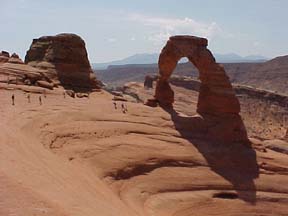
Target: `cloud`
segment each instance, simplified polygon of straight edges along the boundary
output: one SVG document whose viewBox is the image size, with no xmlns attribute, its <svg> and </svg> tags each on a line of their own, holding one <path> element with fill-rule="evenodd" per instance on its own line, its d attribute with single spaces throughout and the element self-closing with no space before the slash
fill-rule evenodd
<svg viewBox="0 0 288 216">
<path fill-rule="evenodd" d="M 223 32 L 219 25 L 215 22 L 208 23 L 202 22 L 197 21 L 193 19 L 187 17 L 182 19 L 178 18 L 169 18 L 159 17 L 147 16 L 139 14 L 130 15 L 129 20 L 140 23 L 150 29 L 148 40 L 152 41 L 156 43 L 162 43 L 168 39 L 171 35 L 184 34 L 194 35 L 196 36 L 205 37 L 211 40 L 216 36 L 223 33 Z"/>
<path fill-rule="evenodd" d="M 261 45 L 262 44 L 258 41 L 254 41 L 253 44 L 254 47 L 260 47 Z"/>
</svg>

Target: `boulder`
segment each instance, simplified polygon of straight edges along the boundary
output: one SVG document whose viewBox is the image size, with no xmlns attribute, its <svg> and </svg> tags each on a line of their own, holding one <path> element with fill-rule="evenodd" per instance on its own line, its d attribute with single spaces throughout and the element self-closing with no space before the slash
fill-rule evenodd
<svg viewBox="0 0 288 216">
<path fill-rule="evenodd" d="M 145 103 L 145 105 L 152 107 L 157 107 L 158 103 L 157 105 L 157 100 L 155 99 L 148 99 Z"/>
<path fill-rule="evenodd" d="M 5 51 L 1 51 L 0 56 L 0 63 L 3 63 L 8 62 L 9 58 L 10 58 L 10 54 L 9 53 Z"/>
<path fill-rule="evenodd" d="M 147 75 L 145 76 L 144 87 L 150 89 L 148 88 L 153 88 L 153 84 L 154 78 L 151 76 Z"/>
<path fill-rule="evenodd" d="M 52 90 L 53 90 L 53 85 L 54 87 L 53 83 L 50 83 L 46 81 L 40 80 L 39 79 L 36 83 L 37 86 L 45 88 Z"/>
<path fill-rule="evenodd" d="M 59 82 L 64 88 L 76 90 L 85 90 L 89 91 L 96 88 L 100 88 L 99 83 L 96 78 L 92 70 L 88 59 L 88 55 L 86 50 L 85 43 L 82 38 L 74 34 L 60 34 L 55 36 L 46 36 L 38 38 L 33 40 L 32 44 L 27 52 L 25 59 L 25 63 L 31 66 L 38 68 L 44 69 L 46 70 L 45 75 L 49 78 L 54 82 Z"/>
<path fill-rule="evenodd" d="M 25 85 L 29 85 L 30 86 L 32 84 L 30 80 L 29 79 L 25 79 L 24 82 Z"/>
<path fill-rule="evenodd" d="M 123 97 L 123 92 L 119 91 L 111 91 L 111 95 L 112 94 L 116 96 Z"/>
<path fill-rule="evenodd" d="M 10 56 L 9 52 L 5 51 L 1 51 L 0 56 L 4 56 L 10 58 Z"/>
<path fill-rule="evenodd" d="M 82 93 L 78 92 L 80 93 L 76 93 L 76 96 L 79 98 L 86 98 L 84 97 L 88 98 L 89 96 L 89 94 L 87 93 Z"/>
<path fill-rule="evenodd" d="M 72 90 L 66 90 L 65 93 L 70 96 L 70 97 L 75 98 L 75 92 Z"/>
<path fill-rule="evenodd" d="M 120 101 L 127 102 L 128 100 L 122 96 L 114 96 L 113 99 L 115 101 Z"/>
</svg>

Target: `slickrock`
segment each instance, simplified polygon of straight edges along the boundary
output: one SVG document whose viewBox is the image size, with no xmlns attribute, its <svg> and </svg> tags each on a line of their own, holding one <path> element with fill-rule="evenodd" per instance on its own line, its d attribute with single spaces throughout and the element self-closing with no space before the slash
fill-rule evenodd
<svg viewBox="0 0 288 216">
<path fill-rule="evenodd" d="M 62 85 L 65 88 L 76 90 L 90 90 L 96 88 L 100 88 L 100 84 L 97 80 L 95 75 L 92 70 L 89 62 L 84 40 L 80 37 L 74 34 L 59 34 L 55 36 L 44 36 L 37 39 L 34 39 L 30 48 L 27 52 L 25 59 L 25 63 L 31 66 L 42 69 L 46 70 L 45 75 L 55 83 Z"/>
<path fill-rule="evenodd" d="M 113 103 L 113 96 L 104 91 L 91 93 L 89 98 L 63 98 L 63 94 L 49 94 L 40 106 L 38 102 L 38 95 L 31 93 L 31 104 L 21 91 L 12 91 L 16 99 L 16 106 L 11 106 L 11 91 L 1 91 L 0 122 L 1 131 L 0 136 L 1 145 L 0 158 L 0 212 L 4 215 L 10 214 L 27 216 L 36 215 L 78 216 L 96 215 L 123 216 L 189 216 L 200 215 L 233 216 L 240 215 L 253 216 L 260 215 L 264 216 L 287 215 L 288 195 L 288 155 L 281 152 L 269 149 L 267 145 L 260 140 L 252 139 L 252 146 L 248 147 L 240 143 L 233 145 L 223 145 L 214 140 L 209 141 L 194 137 L 190 129 L 199 127 L 194 118 L 179 113 L 177 120 L 160 107 L 152 108 L 139 103 L 123 102 L 129 111 L 123 113 L 120 102 Z M 185 106 L 196 114 L 197 97 L 189 97 L 195 106 Z M 178 88 L 175 88 L 175 103 L 178 103 Z"/>
</svg>

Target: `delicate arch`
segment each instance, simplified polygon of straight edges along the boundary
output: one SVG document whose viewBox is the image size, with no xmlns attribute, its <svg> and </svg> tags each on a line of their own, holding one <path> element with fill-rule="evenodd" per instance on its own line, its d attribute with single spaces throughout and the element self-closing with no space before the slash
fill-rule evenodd
<svg viewBox="0 0 288 216">
<path fill-rule="evenodd" d="M 172 106 L 174 99 L 174 93 L 169 84 L 169 79 L 177 65 L 178 61 L 183 57 L 187 57 L 197 68 L 199 71 L 199 76 L 201 83 L 197 107 L 197 113 L 219 114 L 224 113 L 238 114 L 240 111 L 240 105 L 238 100 L 235 95 L 228 77 L 225 72 L 224 68 L 220 65 L 216 63 L 215 59 L 210 51 L 207 47 L 208 43 L 207 39 L 191 36 L 172 36 L 167 42 L 160 54 L 158 63 L 159 71 L 159 77 L 157 81 L 155 95 L 156 100 L 163 106 Z"/>
</svg>

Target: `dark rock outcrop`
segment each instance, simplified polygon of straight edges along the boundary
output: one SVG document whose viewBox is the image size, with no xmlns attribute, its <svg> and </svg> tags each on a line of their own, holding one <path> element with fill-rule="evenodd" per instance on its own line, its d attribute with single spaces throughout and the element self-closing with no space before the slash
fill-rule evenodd
<svg viewBox="0 0 288 216">
<path fill-rule="evenodd" d="M 153 85 L 154 77 L 147 75 L 145 77 L 144 83 L 144 87 L 147 88 L 153 88 Z"/>
<path fill-rule="evenodd" d="M 1 51 L 0 56 L 0 63 L 3 63 L 8 62 L 9 58 L 10 58 L 10 54 L 9 53 L 5 51 Z"/>
<path fill-rule="evenodd" d="M 31 66 L 42 69 L 46 70 L 45 75 L 50 79 L 56 84 L 60 84 L 67 89 L 72 89 L 76 91 L 88 91 L 94 89 L 100 88 L 100 84 L 97 80 L 95 75 L 92 70 L 89 62 L 87 52 L 85 46 L 85 42 L 78 36 L 74 34 L 60 34 L 55 36 L 46 36 L 34 39 L 32 44 L 30 48 L 27 52 L 25 59 L 25 63 Z"/>
</svg>

